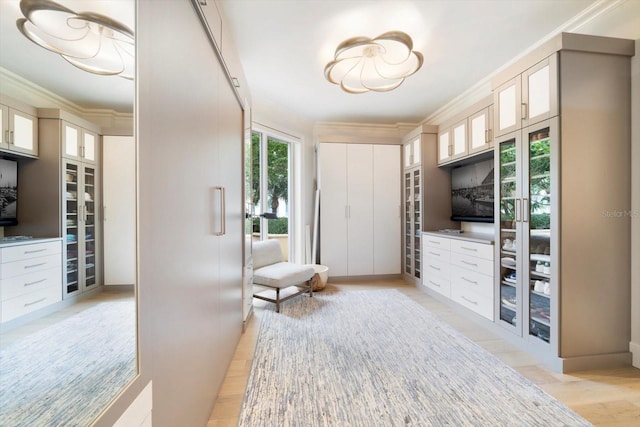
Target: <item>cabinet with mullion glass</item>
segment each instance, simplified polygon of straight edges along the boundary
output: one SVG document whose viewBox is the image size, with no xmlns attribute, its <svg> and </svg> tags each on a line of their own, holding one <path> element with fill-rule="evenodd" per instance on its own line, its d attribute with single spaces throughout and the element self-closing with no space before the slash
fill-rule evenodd
<svg viewBox="0 0 640 427">
<path fill-rule="evenodd" d="M 419 280 L 421 276 L 420 268 L 421 246 L 420 242 L 421 230 L 421 172 L 419 167 L 404 171 L 404 257 L 405 261 L 404 266 L 406 275 Z"/>
<path fill-rule="evenodd" d="M 90 289 L 99 283 L 96 258 L 98 227 L 99 222 L 96 218 L 97 208 L 97 176 L 95 167 L 71 160 L 64 160 L 64 185 L 65 191 L 63 195 L 64 219 L 63 234 L 65 242 L 65 262 L 66 268 L 64 290 L 65 297 Z"/>
</svg>

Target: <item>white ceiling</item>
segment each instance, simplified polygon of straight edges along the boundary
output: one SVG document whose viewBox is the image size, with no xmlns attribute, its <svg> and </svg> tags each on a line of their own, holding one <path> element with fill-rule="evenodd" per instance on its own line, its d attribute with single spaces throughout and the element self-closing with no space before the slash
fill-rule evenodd
<svg viewBox="0 0 640 427">
<path fill-rule="evenodd" d="M 593 0 L 388 0 L 367 1 L 333 0 L 221 0 L 221 4 L 239 53 L 254 102 L 275 103 L 315 121 L 374 122 L 378 123 L 419 122 L 493 72 L 592 4 Z M 345 39 L 357 36 L 374 37 L 391 30 L 405 31 L 413 38 L 414 48 L 422 53 L 425 59 L 423 67 L 394 91 L 384 93 L 348 94 L 324 79 L 324 67 L 332 59 L 337 45 Z"/>
<path fill-rule="evenodd" d="M 0 66 L 51 92 L 85 109 L 108 108 L 124 113 L 132 112 L 135 86 L 133 81 L 114 76 L 100 76 L 81 71 L 56 54 L 42 48 L 25 38 L 17 29 L 16 20 L 23 17 L 19 9 L 20 0 L 0 0 Z M 134 0 L 56 0 L 56 2 L 76 12 L 90 11 L 108 15 L 135 30 L 135 15 Z M 4 83 L 0 79 L 0 93 Z"/>
<path fill-rule="evenodd" d="M 363 1 L 339 0 L 220 0 L 220 4 L 239 53 L 254 103 L 261 105 L 275 104 L 313 121 L 341 121 L 386 123 L 419 122 L 496 70 L 508 61 L 554 31 L 597 0 L 379 0 Z M 132 111 L 133 83 L 120 78 L 97 76 L 78 70 L 58 56 L 39 47 L 27 40 L 17 31 L 15 22 L 19 17 L 19 0 L 0 0 L 0 66 L 42 86 L 84 108 L 110 108 L 123 112 Z M 412 36 L 415 49 L 423 53 L 425 60 L 423 67 L 394 91 L 385 93 L 348 94 L 324 80 L 324 65 L 331 60 L 336 46 L 344 39 L 356 36 L 374 37 L 390 30 L 401 30 Z M 133 0 L 56 0 L 74 11 L 95 11 L 107 14 L 134 28 Z"/>
</svg>

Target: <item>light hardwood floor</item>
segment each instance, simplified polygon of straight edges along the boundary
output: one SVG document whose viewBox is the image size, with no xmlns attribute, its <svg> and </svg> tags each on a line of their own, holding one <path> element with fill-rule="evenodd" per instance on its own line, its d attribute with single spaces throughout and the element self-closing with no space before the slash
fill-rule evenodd
<svg viewBox="0 0 640 427">
<path fill-rule="evenodd" d="M 335 283 L 329 283 L 323 292 L 347 292 L 353 290 L 392 288 L 399 290 L 432 312 L 529 379 L 551 395 L 557 398 L 596 426 L 625 427 L 640 426 L 640 370 L 632 367 L 561 374 L 549 370 L 529 354 L 519 350 L 509 343 L 468 319 L 457 310 L 433 298 L 421 290 L 401 280 L 390 281 Z M 236 426 L 240 411 L 249 374 L 258 333 L 261 316 L 265 303 L 254 300 L 254 313 L 238 345 L 210 417 L 208 427 Z"/>
</svg>

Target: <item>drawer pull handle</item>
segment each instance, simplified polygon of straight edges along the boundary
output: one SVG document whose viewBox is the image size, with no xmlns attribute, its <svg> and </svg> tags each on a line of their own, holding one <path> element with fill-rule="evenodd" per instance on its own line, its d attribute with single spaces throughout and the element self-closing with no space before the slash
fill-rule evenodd
<svg viewBox="0 0 640 427">
<path fill-rule="evenodd" d="M 33 282 L 25 283 L 24 286 L 25 287 L 31 286 L 40 283 L 44 282 L 48 279 L 44 278 Z"/>
<path fill-rule="evenodd" d="M 461 260 L 462 263 L 468 265 L 475 267 L 477 267 L 479 266 L 475 263 L 471 263 L 463 260 Z"/>
<path fill-rule="evenodd" d="M 464 247 L 460 246 L 462 247 L 460 248 L 465 250 L 477 252 L 478 249 L 476 248 L 472 248 Z"/>
<path fill-rule="evenodd" d="M 47 264 L 47 262 L 43 262 L 41 263 L 30 265 L 24 266 L 25 269 L 28 269 L 37 267 L 42 266 Z"/>
<path fill-rule="evenodd" d="M 461 277 L 461 279 L 469 283 L 476 285 L 479 283 L 476 281 L 471 280 L 464 277 Z"/>
<path fill-rule="evenodd" d="M 441 256 L 441 254 L 432 252 L 430 250 L 429 254 L 437 256 Z"/>
<path fill-rule="evenodd" d="M 442 242 L 434 241 L 429 240 L 429 242 L 435 244 L 440 245 L 441 243 Z"/>
<path fill-rule="evenodd" d="M 48 250 L 45 248 L 41 249 L 33 250 L 25 250 L 24 253 L 25 255 L 29 254 L 42 252 Z"/>
<path fill-rule="evenodd" d="M 461 297 L 461 298 L 470 303 L 474 305 L 478 305 L 477 301 L 474 301 L 469 299 L 464 296 Z"/>
<path fill-rule="evenodd" d="M 429 267 L 437 270 L 440 271 L 441 269 L 432 265 L 429 265 Z"/>
<path fill-rule="evenodd" d="M 37 300 L 29 303 L 25 303 L 24 306 L 25 307 L 26 307 L 37 304 L 46 300 L 48 298 L 44 297 L 42 298 Z"/>
<path fill-rule="evenodd" d="M 429 279 L 429 283 L 430 283 L 435 286 L 437 287 L 441 287 L 440 285 L 430 280 Z"/>
</svg>

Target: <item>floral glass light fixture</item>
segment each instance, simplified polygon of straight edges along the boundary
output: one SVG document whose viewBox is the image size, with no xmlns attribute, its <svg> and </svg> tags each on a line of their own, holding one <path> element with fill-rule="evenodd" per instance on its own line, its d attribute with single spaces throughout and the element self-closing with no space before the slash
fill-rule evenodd
<svg viewBox="0 0 640 427">
<path fill-rule="evenodd" d="M 31 41 L 44 48 L 60 55 L 71 64 L 87 72 L 102 75 L 116 75 L 133 81 L 134 75 L 135 51 L 134 32 L 125 25 L 107 16 L 92 12 L 76 12 L 64 6 L 49 0 L 21 0 L 20 8 L 25 18 L 17 19 L 16 24 L 20 32 Z"/>
<path fill-rule="evenodd" d="M 392 90 L 401 85 L 405 78 L 413 74 L 420 69 L 423 63 L 423 57 L 421 53 L 413 50 L 413 43 L 411 37 L 404 32 L 392 31 L 383 34 L 373 39 L 362 37 L 351 38 L 342 42 L 336 49 L 334 59 L 326 65 L 324 71 L 326 79 L 330 82 L 339 85 L 345 91 L 349 93 L 364 93 L 370 91 L 384 92 Z"/>
</svg>

